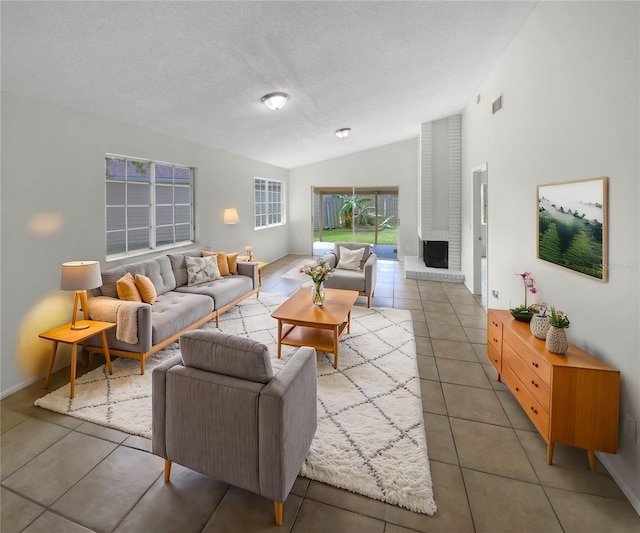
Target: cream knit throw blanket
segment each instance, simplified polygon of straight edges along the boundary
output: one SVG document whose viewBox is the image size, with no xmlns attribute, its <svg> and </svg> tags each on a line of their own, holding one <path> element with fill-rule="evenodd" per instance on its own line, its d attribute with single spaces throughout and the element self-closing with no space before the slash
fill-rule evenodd
<svg viewBox="0 0 640 533">
<path fill-rule="evenodd" d="M 89 309 L 90 317 L 94 320 L 116 323 L 116 339 L 130 344 L 138 344 L 137 327 L 137 313 L 139 308 L 143 305 L 149 305 L 144 303 L 125 301 L 103 296 L 98 296 L 89 299 Z"/>
</svg>

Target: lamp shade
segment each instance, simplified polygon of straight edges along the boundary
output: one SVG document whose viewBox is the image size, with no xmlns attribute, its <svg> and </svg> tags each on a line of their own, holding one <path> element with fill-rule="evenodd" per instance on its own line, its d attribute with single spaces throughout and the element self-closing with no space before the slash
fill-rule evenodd
<svg viewBox="0 0 640 533">
<path fill-rule="evenodd" d="M 286 103 L 288 99 L 289 95 L 283 92 L 273 92 L 275 93 L 270 93 L 262 97 L 261 101 L 271 110 L 278 110 L 282 108 Z"/>
<path fill-rule="evenodd" d="M 86 290 L 96 288 L 102 285 L 102 280 L 101 276 L 100 265 L 98 261 L 75 261 L 62 264 L 60 289 L 68 291 Z"/>
<path fill-rule="evenodd" d="M 224 224 L 236 224 L 240 221 L 239 220 L 238 214 L 236 208 L 228 208 L 224 210 L 223 220 Z"/>
</svg>

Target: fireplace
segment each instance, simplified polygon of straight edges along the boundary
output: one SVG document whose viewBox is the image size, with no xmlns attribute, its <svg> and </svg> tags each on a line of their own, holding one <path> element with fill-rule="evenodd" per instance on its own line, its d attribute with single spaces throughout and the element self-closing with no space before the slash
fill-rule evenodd
<svg viewBox="0 0 640 533">
<path fill-rule="evenodd" d="M 433 241 L 423 240 L 423 258 L 426 266 L 429 267 L 448 269 L 448 241 Z"/>
</svg>

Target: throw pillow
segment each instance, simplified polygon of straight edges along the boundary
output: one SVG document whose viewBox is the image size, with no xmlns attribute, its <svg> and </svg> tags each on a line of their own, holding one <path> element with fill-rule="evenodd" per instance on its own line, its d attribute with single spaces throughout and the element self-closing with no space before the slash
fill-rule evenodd
<svg viewBox="0 0 640 533">
<path fill-rule="evenodd" d="M 213 257 L 213 256 L 217 257 L 217 263 L 219 271 L 221 276 L 227 276 L 230 274 L 227 259 L 226 253 L 222 252 L 214 252 L 202 251 L 202 256 L 205 257 Z"/>
<path fill-rule="evenodd" d="M 234 275 L 238 275 L 237 266 L 237 261 L 238 253 L 212 252 L 202 251 L 202 257 L 216 255 L 218 256 L 218 267 L 222 276 L 226 276 L 230 274 Z"/>
<path fill-rule="evenodd" d="M 361 267 L 361 262 L 364 252 L 364 248 L 360 248 L 353 250 L 340 246 L 340 259 L 336 268 L 340 269 L 353 270 L 359 270 Z"/>
<path fill-rule="evenodd" d="M 129 301 L 142 302 L 142 298 L 136 286 L 134 278 L 131 273 L 127 272 L 126 274 L 119 279 L 116 283 L 116 288 L 119 299 Z"/>
<path fill-rule="evenodd" d="M 185 262 L 187 270 L 187 282 L 188 286 L 191 286 L 218 279 L 222 279 L 217 264 L 217 257 L 213 256 L 203 257 L 189 257 L 185 257 Z"/>
<path fill-rule="evenodd" d="M 238 275 L 237 264 L 238 253 L 228 253 L 227 256 L 227 260 L 230 273 L 230 274 L 234 275 Z"/>
<path fill-rule="evenodd" d="M 143 275 L 136 274 L 134 281 L 135 281 L 135 285 L 142 299 L 146 303 L 153 304 L 157 298 L 157 292 L 153 283 L 149 278 Z"/>
</svg>

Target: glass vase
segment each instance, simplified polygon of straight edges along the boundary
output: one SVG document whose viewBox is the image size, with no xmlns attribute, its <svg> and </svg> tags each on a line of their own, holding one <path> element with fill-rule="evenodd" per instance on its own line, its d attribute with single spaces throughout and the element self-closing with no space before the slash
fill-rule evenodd
<svg viewBox="0 0 640 533">
<path fill-rule="evenodd" d="M 312 301 L 313 305 L 320 306 L 324 305 L 325 298 L 325 294 L 323 282 L 313 282 L 311 289 Z"/>
</svg>

